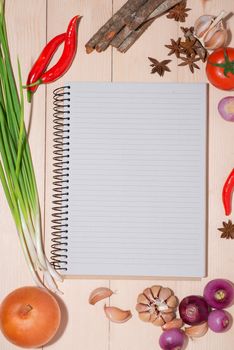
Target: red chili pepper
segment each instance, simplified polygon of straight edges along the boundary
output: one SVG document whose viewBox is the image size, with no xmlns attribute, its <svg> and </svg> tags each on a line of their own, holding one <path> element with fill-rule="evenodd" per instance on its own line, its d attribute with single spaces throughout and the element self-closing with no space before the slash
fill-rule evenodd
<svg viewBox="0 0 234 350">
<path fill-rule="evenodd" d="M 65 33 L 58 35 L 48 42 L 48 43 L 42 51 L 38 58 L 34 64 L 28 76 L 27 83 L 27 85 L 29 85 L 36 82 L 41 76 L 44 72 L 48 66 L 53 56 L 60 45 L 64 42 L 66 37 L 66 33 Z M 28 100 L 30 103 L 32 96 L 32 94 L 37 90 L 38 86 L 39 85 L 34 85 L 36 86 L 29 87 L 27 88 L 28 92 Z"/>
<path fill-rule="evenodd" d="M 227 179 L 224 184 L 222 194 L 223 203 L 225 211 L 225 215 L 227 215 L 227 216 L 231 214 L 232 208 L 231 203 L 233 190 L 234 188 L 234 168 L 229 175 Z"/>
<path fill-rule="evenodd" d="M 43 73 L 38 81 L 38 84 L 44 83 L 45 84 L 53 82 L 59 78 L 64 74 L 66 73 L 72 63 L 76 53 L 77 45 L 77 27 L 78 21 L 82 18 L 79 16 L 75 16 L 70 22 L 67 29 L 64 47 L 63 53 L 57 63 L 47 71 Z"/>
</svg>

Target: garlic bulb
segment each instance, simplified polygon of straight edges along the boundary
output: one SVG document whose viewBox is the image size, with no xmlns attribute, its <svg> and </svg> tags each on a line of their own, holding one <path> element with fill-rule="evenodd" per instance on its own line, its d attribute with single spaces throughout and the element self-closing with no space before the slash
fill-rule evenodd
<svg viewBox="0 0 234 350">
<path fill-rule="evenodd" d="M 207 50 L 212 50 L 225 46 L 225 45 L 227 41 L 227 31 L 224 27 L 222 20 L 223 17 L 226 16 L 226 12 L 223 11 L 216 17 L 209 15 L 204 15 L 198 18 L 195 23 L 194 26 L 194 35 L 201 43 Z"/>
</svg>

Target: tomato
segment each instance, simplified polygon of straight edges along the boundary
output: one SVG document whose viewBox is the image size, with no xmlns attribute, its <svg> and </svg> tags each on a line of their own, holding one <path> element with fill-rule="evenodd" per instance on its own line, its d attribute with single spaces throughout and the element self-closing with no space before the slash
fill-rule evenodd
<svg viewBox="0 0 234 350">
<path fill-rule="evenodd" d="M 44 289 L 36 287 L 22 287 L 14 291 L 7 296 L 6 297 L 1 304 L 0 309 L 0 328 L 5 337 L 14 344 L 24 348 L 41 347 L 50 341 L 56 333 L 60 324 L 60 309 L 57 301 L 51 294 Z"/>
<path fill-rule="evenodd" d="M 234 48 L 226 47 L 228 48 L 220 48 L 211 53 L 208 58 L 206 67 L 206 71 L 207 77 L 211 84 L 220 89 L 225 90 L 234 90 Z"/>
</svg>

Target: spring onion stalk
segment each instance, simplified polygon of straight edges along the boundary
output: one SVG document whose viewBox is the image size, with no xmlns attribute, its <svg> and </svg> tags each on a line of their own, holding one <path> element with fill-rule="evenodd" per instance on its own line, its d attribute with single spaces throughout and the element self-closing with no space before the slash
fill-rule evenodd
<svg viewBox="0 0 234 350">
<path fill-rule="evenodd" d="M 33 278 L 37 285 L 41 287 L 45 287 L 54 292 L 60 293 L 57 287 L 56 281 L 62 281 L 61 277 L 50 264 L 45 254 L 43 245 L 41 220 L 39 200 L 35 175 L 26 131 L 24 121 L 24 101 L 21 72 L 19 61 L 18 63 L 19 89 L 17 89 L 11 63 L 10 54 L 8 44 L 4 12 L 4 1 L 0 0 L 0 153 L 1 157 L 0 162 L 0 178 L 11 213 L 14 219 L 22 249 Z"/>
</svg>

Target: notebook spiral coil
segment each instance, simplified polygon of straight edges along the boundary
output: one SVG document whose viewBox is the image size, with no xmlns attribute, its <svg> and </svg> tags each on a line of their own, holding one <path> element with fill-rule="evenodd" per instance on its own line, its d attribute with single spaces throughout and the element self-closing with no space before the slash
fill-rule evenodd
<svg viewBox="0 0 234 350">
<path fill-rule="evenodd" d="M 52 219 L 52 227 L 51 263 L 56 270 L 67 271 L 67 259 L 68 219 L 69 173 L 69 137 L 70 103 L 70 86 L 64 86 L 54 90 L 53 95 L 53 124 L 54 134 L 53 143 L 53 196 Z"/>
</svg>

